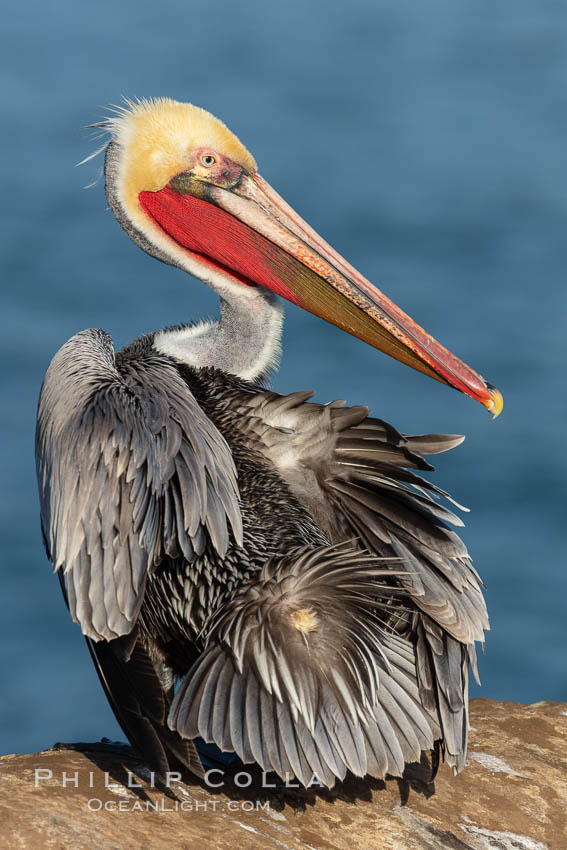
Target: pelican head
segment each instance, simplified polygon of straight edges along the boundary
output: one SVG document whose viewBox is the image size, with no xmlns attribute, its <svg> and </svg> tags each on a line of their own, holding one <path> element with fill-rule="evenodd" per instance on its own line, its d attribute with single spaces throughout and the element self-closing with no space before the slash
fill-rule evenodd
<svg viewBox="0 0 567 850">
<path fill-rule="evenodd" d="M 106 187 L 110 206 L 127 233 L 148 253 L 199 278 L 230 300 L 240 299 L 245 305 L 274 292 L 412 367 L 471 396 L 496 416 L 502 410 L 502 394 L 434 339 L 329 246 L 259 175 L 255 160 L 236 136 L 219 120 L 199 107 L 166 99 L 131 101 L 106 123 L 112 137 L 106 157 Z"/>
</svg>

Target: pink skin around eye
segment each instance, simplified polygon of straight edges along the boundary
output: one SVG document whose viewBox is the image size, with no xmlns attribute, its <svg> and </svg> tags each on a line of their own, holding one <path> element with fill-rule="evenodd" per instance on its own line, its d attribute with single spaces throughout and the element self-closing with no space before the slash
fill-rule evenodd
<svg viewBox="0 0 567 850">
<path fill-rule="evenodd" d="M 211 180 L 230 183 L 236 181 L 241 175 L 243 171 L 243 167 L 229 158 L 209 149 L 201 149 L 193 152 L 194 161 L 194 165 L 207 170 L 207 174 Z M 215 163 L 211 166 L 206 165 L 202 159 L 207 157 L 214 157 Z"/>
</svg>

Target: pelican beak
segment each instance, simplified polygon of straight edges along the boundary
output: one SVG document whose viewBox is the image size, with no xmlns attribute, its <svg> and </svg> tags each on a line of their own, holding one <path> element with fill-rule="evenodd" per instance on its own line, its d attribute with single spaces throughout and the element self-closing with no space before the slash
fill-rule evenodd
<svg viewBox="0 0 567 850">
<path fill-rule="evenodd" d="M 327 244 L 258 174 L 239 169 L 227 185 L 205 181 L 188 172 L 179 175 L 160 191 L 139 193 L 141 208 L 179 245 L 231 273 L 242 283 L 263 286 L 417 370 L 455 388 L 480 402 L 496 417 L 504 405 L 500 392 L 433 338 Z"/>
</svg>

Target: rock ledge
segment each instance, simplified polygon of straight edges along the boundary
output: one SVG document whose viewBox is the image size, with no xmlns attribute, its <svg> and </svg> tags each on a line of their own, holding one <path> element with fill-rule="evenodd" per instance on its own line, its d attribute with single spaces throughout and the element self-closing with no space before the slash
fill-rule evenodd
<svg viewBox="0 0 567 850">
<path fill-rule="evenodd" d="M 246 787 L 250 775 L 210 774 L 214 788 L 197 782 L 186 784 L 172 777 L 169 795 L 153 786 L 150 775 L 130 748 L 84 745 L 49 750 L 35 754 L 0 756 L 0 847 L 88 850 L 171 850 L 240 848 L 244 850 L 451 850 L 567 850 L 567 703 L 541 702 L 529 706 L 478 699 L 472 700 L 469 767 L 456 778 L 444 764 L 432 784 L 428 762 L 409 767 L 403 780 L 363 781 L 351 778 L 332 790 L 262 787 L 261 773 Z"/>
</svg>

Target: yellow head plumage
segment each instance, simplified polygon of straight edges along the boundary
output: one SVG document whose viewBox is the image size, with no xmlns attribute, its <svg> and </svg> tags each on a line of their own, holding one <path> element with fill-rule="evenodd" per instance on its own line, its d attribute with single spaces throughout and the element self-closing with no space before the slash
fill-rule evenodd
<svg viewBox="0 0 567 850">
<path fill-rule="evenodd" d="M 255 160 L 235 135 L 218 119 L 204 109 L 167 98 L 152 98 L 133 101 L 127 100 L 106 123 L 107 128 L 122 150 L 120 160 L 120 193 L 122 202 L 133 217 L 138 207 L 138 196 L 141 191 L 159 191 L 176 175 L 186 170 L 190 161 L 189 152 L 205 148 L 210 148 L 240 164 L 248 171 L 257 171 Z"/>
</svg>

